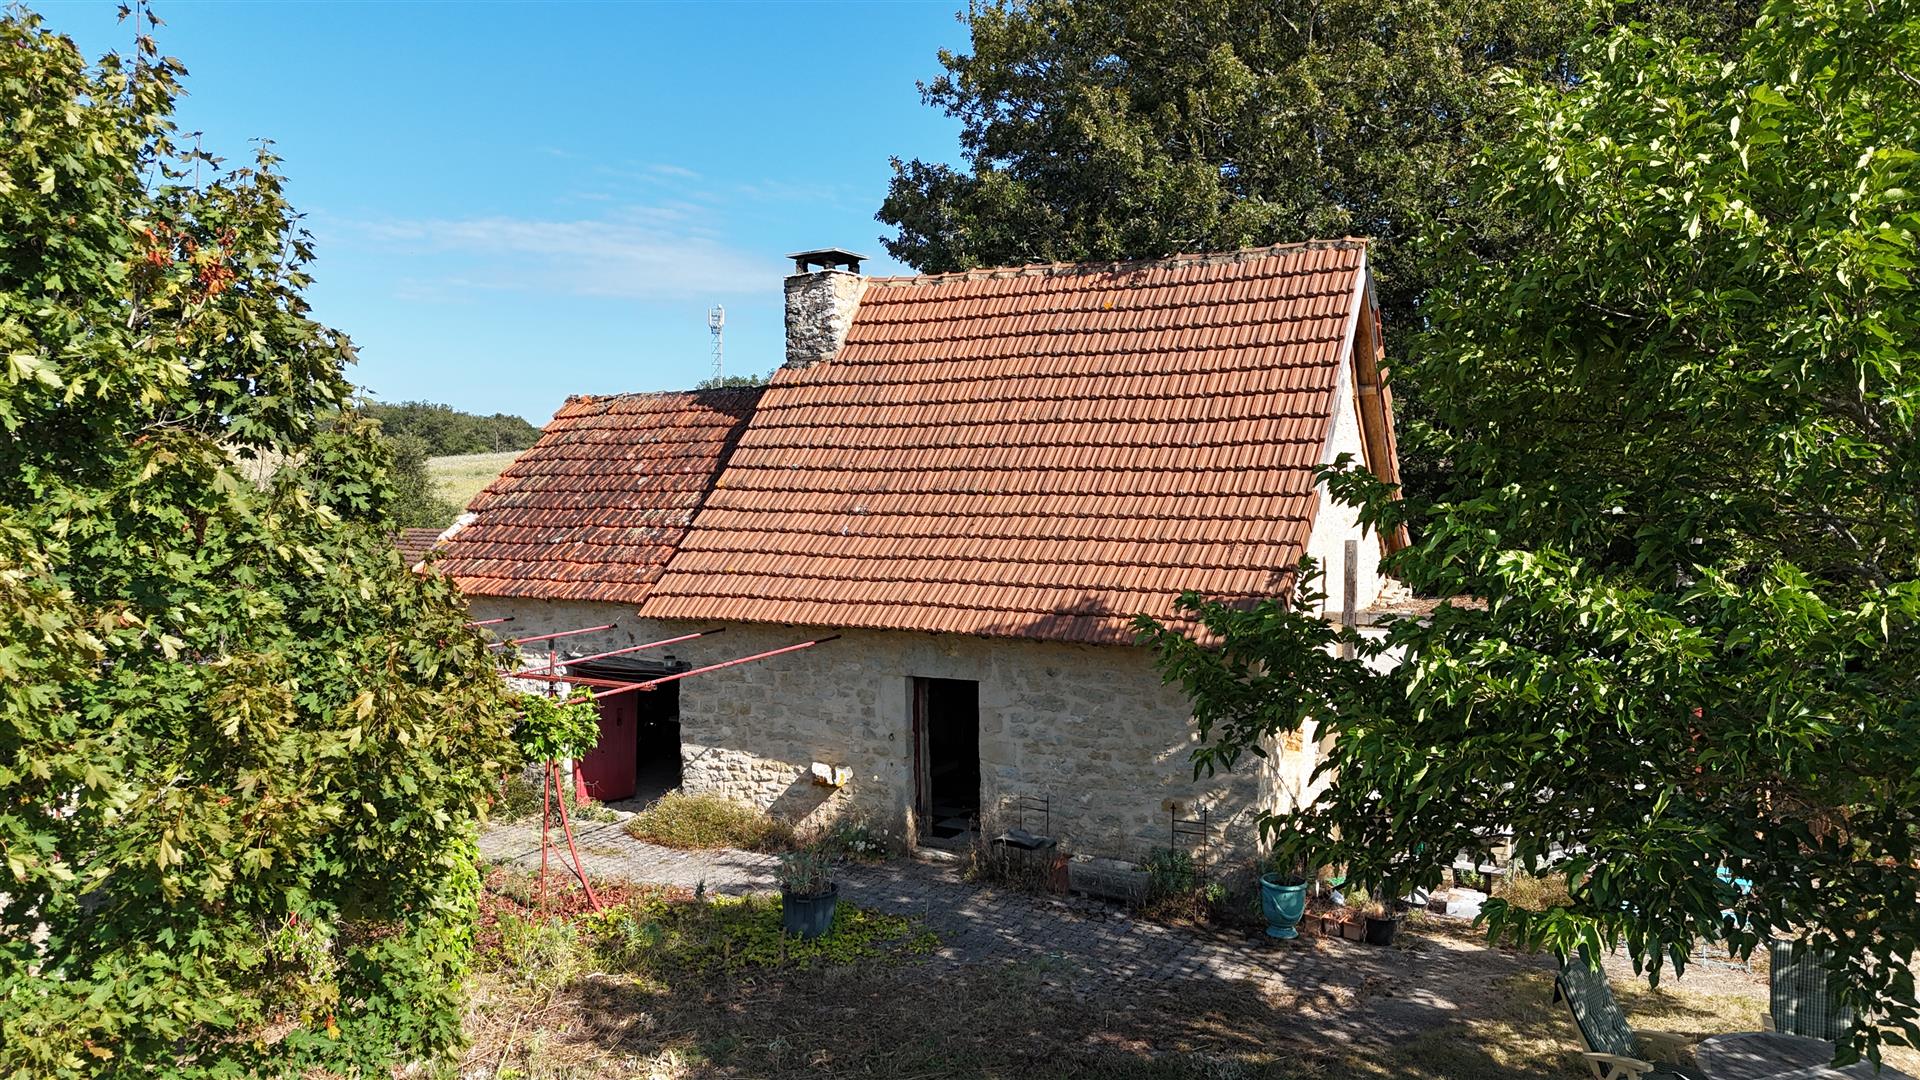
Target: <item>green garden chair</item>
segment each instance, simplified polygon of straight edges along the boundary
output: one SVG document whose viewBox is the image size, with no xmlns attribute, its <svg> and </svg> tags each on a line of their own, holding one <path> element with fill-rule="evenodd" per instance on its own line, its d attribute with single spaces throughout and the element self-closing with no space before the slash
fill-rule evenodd
<svg viewBox="0 0 1920 1080">
<path fill-rule="evenodd" d="M 1836 1043 L 1853 1026 L 1853 1013 L 1836 1000 L 1828 987 L 1826 965 L 1831 962 L 1831 953 L 1804 942 L 1775 939 L 1769 945 L 1770 971 L 1770 1011 L 1767 1026 L 1773 1031 Z"/>
<path fill-rule="evenodd" d="M 1701 1074 L 1679 1060 L 1689 1053 L 1692 1041 L 1669 1032 L 1631 1029 L 1614 997 L 1604 971 L 1588 961 L 1585 951 L 1563 963 L 1557 976 L 1555 998 L 1566 1000 L 1586 1049 L 1582 1054 L 1595 1080 L 1642 1080 L 1679 1077 L 1698 1080 Z"/>
</svg>

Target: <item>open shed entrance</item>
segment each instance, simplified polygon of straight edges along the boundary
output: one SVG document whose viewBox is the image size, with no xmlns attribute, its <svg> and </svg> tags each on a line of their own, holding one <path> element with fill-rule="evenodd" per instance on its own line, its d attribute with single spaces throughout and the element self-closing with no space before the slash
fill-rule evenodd
<svg viewBox="0 0 1920 1080">
<path fill-rule="evenodd" d="M 632 802 L 643 805 L 682 785 L 681 732 L 679 718 L 680 683 L 676 681 L 648 690 L 616 694 L 599 702 L 600 742 L 577 764 L 579 794 L 602 803 Z M 583 677 L 640 683 L 689 669 L 685 663 L 621 657 L 568 666 L 567 671 Z"/>
<path fill-rule="evenodd" d="M 914 678 L 913 683 L 913 706 L 916 758 L 916 808 L 922 842 L 961 844 L 979 827 L 981 778 L 979 748 L 979 685 L 977 681 L 934 678 Z"/>
</svg>

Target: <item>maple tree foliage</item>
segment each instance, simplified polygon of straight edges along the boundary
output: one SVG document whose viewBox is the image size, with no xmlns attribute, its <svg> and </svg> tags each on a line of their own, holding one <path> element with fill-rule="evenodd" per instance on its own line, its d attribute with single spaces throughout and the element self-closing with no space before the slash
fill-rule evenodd
<svg viewBox="0 0 1920 1080">
<path fill-rule="evenodd" d="M 152 15 L 140 10 L 133 54 L 89 61 L 31 12 L 13 7 L 0 20 L 0 568 L 0 1074 L 26 1076 L 280 1074 L 316 1067 L 351 1073 L 433 1055 L 456 1044 L 478 887 L 473 840 L 483 801 L 513 756 L 505 692 L 451 585 L 407 572 L 390 543 L 391 467 L 371 424 L 353 413 L 349 339 L 311 320 L 303 297 L 311 251 L 268 148 L 236 170 L 183 143 L 170 118 L 184 68 L 155 47 Z M 243 465 L 273 462 L 256 483 Z"/>
</svg>

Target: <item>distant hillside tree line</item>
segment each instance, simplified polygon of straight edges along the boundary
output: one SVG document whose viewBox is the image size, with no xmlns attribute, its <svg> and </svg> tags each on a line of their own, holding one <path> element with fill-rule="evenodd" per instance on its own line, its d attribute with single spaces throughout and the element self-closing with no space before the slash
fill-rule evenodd
<svg viewBox="0 0 1920 1080">
<path fill-rule="evenodd" d="M 395 404 L 367 403 L 361 414 L 381 422 L 382 432 L 391 438 L 410 436 L 420 439 L 425 445 L 425 457 L 516 451 L 530 447 L 539 435 L 539 429 L 522 417 L 499 413 L 483 416 L 457 410 L 447 405 L 418 401 Z"/>
</svg>

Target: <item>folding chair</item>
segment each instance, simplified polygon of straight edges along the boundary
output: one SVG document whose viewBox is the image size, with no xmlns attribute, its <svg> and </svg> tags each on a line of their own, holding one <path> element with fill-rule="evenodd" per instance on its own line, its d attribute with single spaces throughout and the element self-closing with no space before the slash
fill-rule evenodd
<svg viewBox="0 0 1920 1080">
<path fill-rule="evenodd" d="M 1815 947 L 1804 941 L 1773 939 L 1769 945 L 1770 971 L 1770 1011 L 1766 1024 L 1770 1030 L 1835 1043 L 1853 1026 L 1853 1013 L 1838 1002 L 1830 990 L 1827 979 L 1827 966 L 1833 961 L 1830 951 Z"/>
<path fill-rule="evenodd" d="M 1678 1060 L 1690 1050 L 1692 1041 L 1676 1034 L 1651 1030 L 1634 1031 L 1629 1025 L 1613 995 L 1605 973 L 1581 950 L 1578 955 L 1562 962 L 1555 984 L 1555 997 L 1566 1001 L 1586 1048 L 1582 1055 L 1595 1080 L 1641 1080 L 1680 1077 L 1699 1080 L 1701 1073 Z"/>
</svg>

